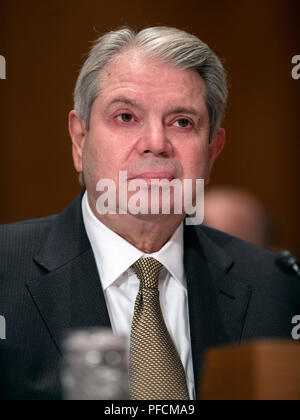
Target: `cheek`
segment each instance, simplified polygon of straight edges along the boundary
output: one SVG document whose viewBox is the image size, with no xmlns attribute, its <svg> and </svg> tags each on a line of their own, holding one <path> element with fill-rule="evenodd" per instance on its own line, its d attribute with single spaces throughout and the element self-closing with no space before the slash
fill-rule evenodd
<svg viewBox="0 0 300 420">
<path fill-rule="evenodd" d="M 103 154 L 101 150 L 100 143 L 93 137 L 91 132 L 88 137 L 84 146 L 83 153 L 83 167 L 85 178 L 89 178 L 94 184 L 100 179 L 101 175 L 101 171 L 103 168 L 103 163 L 102 158 Z"/>
<path fill-rule="evenodd" d="M 94 182 L 98 182 L 100 178 L 104 178 L 115 179 L 118 168 L 120 149 L 110 136 L 104 134 L 103 136 L 95 135 L 94 133 L 90 133 L 90 135 L 85 145 L 83 152 L 83 158 L 84 168 L 88 173 Z"/>
<path fill-rule="evenodd" d="M 181 162 L 184 169 L 184 177 L 190 179 L 206 179 L 208 175 L 209 166 L 209 162 L 208 149 L 204 147 L 200 147 L 202 148 L 198 148 L 185 152 L 182 156 Z"/>
</svg>

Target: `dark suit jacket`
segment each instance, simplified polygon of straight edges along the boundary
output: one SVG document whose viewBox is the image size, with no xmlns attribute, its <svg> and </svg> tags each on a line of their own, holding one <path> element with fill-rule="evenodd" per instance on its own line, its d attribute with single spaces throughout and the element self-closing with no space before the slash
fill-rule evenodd
<svg viewBox="0 0 300 420">
<path fill-rule="evenodd" d="M 61 357 L 60 338 L 63 332 L 71 327 L 111 326 L 92 250 L 83 224 L 80 195 L 61 214 L 37 220 L 28 221 L 0 227 L 0 315 L 5 316 L 7 327 L 7 340 L 0 340 L 0 347 L 7 361 L 0 366 L 4 390 L 9 391 L 9 398 L 56 399 L 60 397 L 59 365 Z M 292 317 L 300 312 L 300 281 L 296 276 L 283 273 L 276 267 L 274 254 L 217 231 L 204 227 L 185 226 L 184 243 L 184 263 L 187 278 L 192 352 L 196 385 L 198 381 L 203 352 L 209 347 L 225 343 L 242 341 L 262 337 L 291 337 Z"/>
</svg>

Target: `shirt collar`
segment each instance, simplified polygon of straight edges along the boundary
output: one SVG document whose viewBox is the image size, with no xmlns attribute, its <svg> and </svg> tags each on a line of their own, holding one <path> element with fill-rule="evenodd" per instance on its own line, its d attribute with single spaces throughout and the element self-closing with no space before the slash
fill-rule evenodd
<svg viewBox="0 0 300 420">
<path fill-rule="evenodd" d="M 136 248 L 124 239 L 110 229 L 97 219 L 90 207 L 88 201 L 87 192 L 85 192 L 82 201 L 83 220 L 95 257 L 103 289 L 105 290 L 110 286 L 139 259 L 143 257 L 152 257 L 158 260 L 169 272 L 177 281 L 184 285 L 183 248 L 183 223 L 180 225 L 171 238 L 159 251 L 152 254 L 146 254 Z M 113 257 L 116 260 L 112 263 Z"/>
</svg>

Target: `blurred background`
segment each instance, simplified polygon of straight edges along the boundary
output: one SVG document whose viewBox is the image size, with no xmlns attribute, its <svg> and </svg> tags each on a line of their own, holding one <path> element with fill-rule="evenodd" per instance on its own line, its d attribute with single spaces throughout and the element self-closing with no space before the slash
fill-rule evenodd
<svg viewBox="0 0 300 420">
<path fill-rule="evenodd" d="M 79 70 L 93 41 L 105 31 L 128 25 L 136 29 L 156 25 L 175 26 L 193 33 L 201 38 L 221 57 L 229 74 L 230 88 L 229 104 L 224 125 L 227 131 L 227 145 L 224 153 L 217 162 L 210 187 L 241 192 L 241 201 L 246 202 L 245 194 L 249 192 L 270 219 L 276 232 L 273 247 L 288 248 L 300 257 L 300 195 L 299 181 L 300 81 L 292 78 L 292 57 L 300 53 L 300 0 L 294 0 L 154 0 L 143 2 L 137 0 L 108 2 L 96 0 L 50 0 L 43 2 L 36 0 L 15 0 L 11 2 L 1 0 L 0 25 L 0 54 L 5 56 L 7 64 L 7 79 L 0 82 L 0 224 L 49 215 L 61 211 L 81 189 L 72 165 L 71 146 L 67 129 L 67 115 L 72 106 L 72 93 Z M 218 202 L 211 207 L 216 208 L 222 205 Z"/>
</svg>

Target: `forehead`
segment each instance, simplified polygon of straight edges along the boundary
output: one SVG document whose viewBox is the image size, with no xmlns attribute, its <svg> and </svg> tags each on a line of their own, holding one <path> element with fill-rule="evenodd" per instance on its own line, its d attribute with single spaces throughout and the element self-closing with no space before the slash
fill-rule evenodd
<svg viewBox="0 0 300 420">
<path fill-rule="evenodd" d="M 178 102 L 182 105 L 192 103 L 199 106 L 204 103 L 206 88 L 205 84 L 199 74 L 194 70 L 181 70 L 170 64 L 146 55 L 136 50 L 130 50 L 116 57 L 104 67 L 100 79 L 101 92 L 100 96 L 106 100 L 112 100 L 114 96 L 128 94 L 133 96 L 138 95 L 140 99 L 163 102 L 173 100 Z"/>
</svg>

